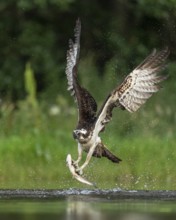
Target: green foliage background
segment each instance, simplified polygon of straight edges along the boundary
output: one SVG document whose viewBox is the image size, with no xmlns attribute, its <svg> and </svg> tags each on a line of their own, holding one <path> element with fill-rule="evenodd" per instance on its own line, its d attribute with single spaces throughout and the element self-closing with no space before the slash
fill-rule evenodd
<svg viewBox="0 0 176 220">
<path fill-rule="evenodd" d="M 116 187 L 138 189 L 175 189 L 175 159 L 176 155 L 175 144 L 176 139 L 175 135 L 176 131 L 175 125 L 176 119 L 175 107 L 176 75 L 176 55 L 175 51 L 176 45 L 176 5 L 174 0 L 160 0 L 156 1 L 148 0 L 97 0 L 93 1 L 69 0 L 9 0 L 0 2 L 0 100 L 0 188 L 64 188 L 72 186 L 82 187 L 71 179 L 65 164 L 65 156 L 70 152 L 76 158 L 77 150 L 76 143 L 72 138 L 72 130 L 75 126 L 77 118 L 77 113 L 75 104 L 67 90 L 67 85 L 65 73 L 66 59 L 66 52 L 68 48 L 68 39 L 73 37 L 73 31 L 76 20 L 79 16 L 82 22 L 81 49 L 79 71 L 79 79 L 97 100 L 98 104 L 102 103 L 106 96 L 124 77 L 128 73 L 151 52 L 153 48 L 160 49 L 168 45 L 171 51 L 168 62 L 168 66 L 163 74 L 169 74 L 168 80 L 163 83 L 163 89 L 153 97 L 136 113 L 132 114 L 119 110 L 115 110 L 113 120 L 102 135 L 104 142 L 124 161 L 117 167 L 107 161 L 94 159 L 87 171 L 88 177 L 96 182 L 100 182 L 100 187 Z M 113 172 L 106 172 L 109 168 Z"/>
</svg>

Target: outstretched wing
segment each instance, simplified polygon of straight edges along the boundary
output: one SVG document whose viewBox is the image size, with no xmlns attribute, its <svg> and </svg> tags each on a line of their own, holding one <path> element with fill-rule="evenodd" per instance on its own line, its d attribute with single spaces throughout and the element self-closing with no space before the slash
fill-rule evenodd
<svg viewBox="0 0 176 220">
<path fill-rule="evenodd" d="M 78 127 L 83 127 L 86 122 L 90 123 L 94 121 L 95 121 L 95 116 L 97 109 L 97 105 L 94 99 L 91 95 L 87 90 L 80 86 L 77 77 L 77 71 L 79 59 L 80 44 L 81 24 L 80 20 L 79 19 L 76 21 L 76 25 L 74 30 L 75 34 L 75 42 L 73 42 L 70 38 L 69 43 L 69 49 L 67 52 L 67 59 L 66 74 L 68 82 L 68 89 L 71 93 L 78 105 L 79 117 Z"/>
<path fill-rule="evenodd" d="M 164 62 L 168 56 L 170 51 L 166 48 L 159 52 L 155 50 L 138 66 L 126 77 L 122 84 L 113 91 L 107 98 L 105 102 L 99 112 L 95 126 L 95 131 L 98 133 L 103 130 L 105 125 L 109 122 L 112 116 L 112 111 L 114 107 L 119 107 L 127 110 L 130 112 L 134 112 L 138 110 L 150 97 L 160 89 L 159 83 L 168 77 L 159 75 L 158 76 L 158 72 L 165 68 Z"/>
<path fill-rule="evenodd" d="M 74 82 L 77 77 L 77 68 L 79 59 L 80 45 L 80 41 L 81 27 L 81 23 L 79 19 L 76 21 L 76 25 L 74 30 L 75 34 L 75 42 L 73 42 L 70 38 L 69 43 L 69 49 L 67 51 L 67 57 L 66 74 L 68 82 L 68 88 L 67 88 L 71 93 L 72 97 L 73 95 L 76 101 L 75 87 L 74 89 Z"/>
</svg>

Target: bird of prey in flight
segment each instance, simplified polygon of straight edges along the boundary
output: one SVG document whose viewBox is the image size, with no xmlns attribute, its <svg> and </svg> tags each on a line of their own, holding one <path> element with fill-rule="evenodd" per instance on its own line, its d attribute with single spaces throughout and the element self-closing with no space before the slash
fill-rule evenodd
<svg viewBox="0 0 176 220">
<path fill-rule="evenodd" d="M 80 45 L 81 24 L 80 19 L 77 19 L 74 33 L 75 41 L 69 40 L 69 48 L 67 52 L 67 59 L 66 74 L 68 82 L 68 89 L 76 101 L 78 109 L 78 123 L 72 135 L 78 144 L 78 158 L 74 161 L 69 153 L 67 156 L 66 162 L 74 178 L 81 182 L 91 185 L 94 185 L 82 176 L 83 170 L 88 164 L 92 156 L 100 158 L 105 157 L 115 163 L 119 163 L 121 159 L 108 150 L 106 146 L 103 143 L 99 135 L 105 129 L 105 125 L 112 119 L 112 112 L 115 107 L 128 111 L 131 113 L 135 112 L 155 93 L 160 89 L 159 83 L 166 79 L 168 77 L 157 74 L 166 67 L 164 63 L 169 54 L 169 49 L 167 48 L 157 52 L 155 48 L 149 56 L 148 56 L 129 74 L 127 76 L 122 83 L 118 86 L 108 95 L 99 111 L 97 111 L 97 105 L 95 100 L 89 92 L 79 83 L 77 75 L 79 59 Z M 82 158 L 82 153 L 84 150 L 87 154 L 85 162 L 80 166 L 79 164 Z"/>
</svg>

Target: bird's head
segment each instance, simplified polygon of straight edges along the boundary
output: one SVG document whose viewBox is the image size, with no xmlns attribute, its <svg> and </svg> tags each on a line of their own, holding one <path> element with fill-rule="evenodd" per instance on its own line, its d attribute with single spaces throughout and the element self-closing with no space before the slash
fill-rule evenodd
<svg viewBox="0 0 176 220">
<path fill-rule="evenodd" d="M 74 139 L 81 140 L 79 141 L 84 140 L 86 139 L 88 135 L 88 131 L 85 129 L 77 129 L 73 131 L 73 135 Z"/>
</svg>

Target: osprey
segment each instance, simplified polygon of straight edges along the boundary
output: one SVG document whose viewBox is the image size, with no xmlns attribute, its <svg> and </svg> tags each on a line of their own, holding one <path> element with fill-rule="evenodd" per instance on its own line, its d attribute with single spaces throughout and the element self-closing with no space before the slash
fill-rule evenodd
<svg viewBox="0 0 176 220">
<path fill-rule="evenodd" d="M 154 49 L 152 53 L 125 78 L 123 82 L 112 91 L 107 97 L 104 103 L 97 113 L 97 105 L 95 100 L 89 92 L 84 88 L 80 84 L 77 77 L 78 64 L 79 60 L 80 45 L 81 23 L 78 18 L 75 28 L 75 41 L 69 40 L 69 48 L 67 52 L 67 59 L 66 74 L 68 82 L 68 90 L 70 91 L 76 102 L 78 107 L 78 123 L 76 128 L 73 132 L 73 137 L 78 143 L 78 157 L 76 161 L 73 161 L 70 154 L 67 155 L 66 161 L 72 175 L 79 181 L 90 185 L 94 185 L 82 176 L 83 170 L 88 164 L 92 156 L 102 158 L 100 157 L 105 157 L 115 163 L 119 163 L 122 160 L 116 156 L 105 147 L 99 135 L 104 129 L 106 124 L 112 119 L 112 110 L 116 107 L 126 110 L 132 113 L 136 111 L 155 93 L 160 89 L 159 83 L 168 78 L 165 76 L 158 75 L 158 72 L 165 68 L 164 62 L 169 54 L 168 47 L 158 52 Z M 81 160 L 83 151 L 87 152 L 87 156 L 85 162 L 79 167 L 79 163 Z"/>
</svg>

